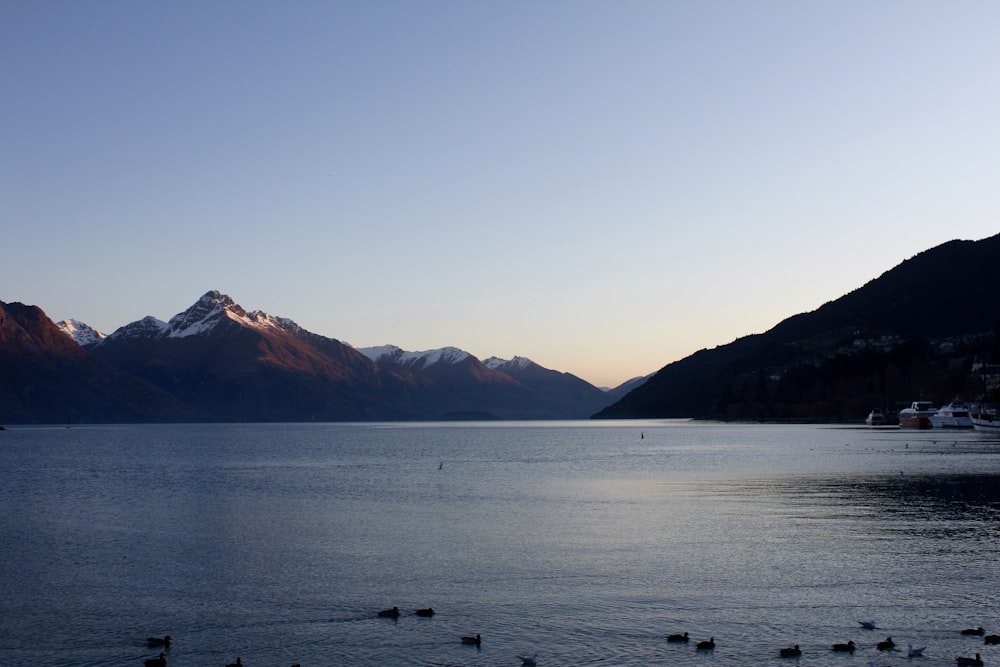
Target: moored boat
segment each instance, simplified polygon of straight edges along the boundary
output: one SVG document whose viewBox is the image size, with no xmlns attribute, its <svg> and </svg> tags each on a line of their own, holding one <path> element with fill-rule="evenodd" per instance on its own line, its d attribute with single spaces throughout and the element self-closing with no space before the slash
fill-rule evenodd
<svg viewBox="0 0 1000 667">
<path fill-rule="evenodd" d="M 887 424 L 887 420 L 882 410 L 877 407 L 870 412 L 865 421 L 868 426 L 879 426 Z"/>
<path fill-rule="evenodd" d="M 937 411 L 929 417 L 934 428 L 973 428 L 973 424 L 968 406 L 957 398 Z"/>
<path fill-rule="evenodd" d="M 929 401 L 913 401 L 910 407 L 902 409 L 899 413 L 899 423 L 901 428 L 928 429 L 932 428 L 931 416 L 937 412 L 937 408 Z"/>
<path fill-rule="evenodd" d="M 970 416 L 973 426 L 976 430 L 1000 431 L 1000 411 L 998 411 L 997 406 L 989 406 L 981 404 L 975 406 L 970 412 Z"/>
</svg>

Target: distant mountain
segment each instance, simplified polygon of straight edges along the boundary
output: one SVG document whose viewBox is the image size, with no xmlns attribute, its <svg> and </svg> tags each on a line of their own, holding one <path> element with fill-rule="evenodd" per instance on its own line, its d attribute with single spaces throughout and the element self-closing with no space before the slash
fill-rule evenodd
<svg viewBox="0 0 1000 667">
<path fill-rule="evenodd" d="M 129 375 L 95 358 L 52 322 L 40 308 L 19 303 L 0 303 L 0 423 L 97 423 L 190 421 L 199 418 L 198 413 L 166 392 Z"/>
<path fill-rule="evenodd" d="M 968 396 L 980 389 L 970 369 L 977 358 L 996 357 L 1000 312 L 992 293 L 1000 282 L 1000 239 L 999 235 L 979 241 L 953 241 L 918 254 L 862 287 L 813 311 L 788 318 L 766 333 L 748 336 L 711 350 L 703 350 L 668 365 L 643 384 L 594 416 L 601 418 L 699 417 L 703 418 L 785 420 L 859 420 L 874 406 L 892 407 L 921 397 L 944 402 L 958 394 Z"/>
<path fill-rule="evenodd" d="M 295 421 L 585 418 L 608 403 L 607 395 L 574 376 L 550 371 L 525 360 L 524 368 L 511 364 L 509 373 L 488 366 L 466 352 L 452 347 L 422 352 L 406 352 L 394 346 L 358 350 L 342 342 L 306 331 L 292 320 L 242 308 L 227 295 L 211 290 L 185 311 L 165 322 L 149 315 L 105 336 L 75 319 L 51 326 L 60 344 L 134 382 L 155 388 L 202 421 Z M 153 410 L 148 420 L 159 420 Z"/>
<path fill-rule="evenodd" d="M 409 352 L 392 345 L 360 349 L 383 369 L 406 378 L 425 395 L 433 398 L 438 408 L 432 418 L 543 419 L 561 419 L 584 418 L 609 402 L 601 391 L 574 376 L 545 369 L 525 359 L 512 362 L 492 359 L 485 363 L 467 352 L 451 347 L 419 352 Z"/>
<path fill-rule="evenodd" d="M 307 331 L 290 319 L 244 309 L 223 293 L 210 290 L 187 309 L 165 322 L 151 315 L 125 325 L 107 335 L 78 320 L 64 320 L 56 325 L 39 309 L 14 303 L 4 321 L 11 330 L 0 341 L 0 371 L 1 423 L 127 421 L 304 421 L 490 419 L 584 419 L 609 404 L 620 389 L 605 393 L 574 375 L 547 369 L 523 357 L 506 360 L 493 357 L 484 362 L 459 348 L 449 347 L 411 353 L 395 346 L 361 349 Z"/>
<path fill-rule="evenodd" d="M 95 344 L 104 338 L 105 334 L 84 323 L 74 319 L 67 319 L 57 323 L 56 326 L 80 345 L 86 347 Z"/>
<path fill-rule="evenodd" d="M 563 418 L 586 418 L 595 411 L 607 406 L 613 399 L 606 393 L 574 375 L 545 368 L 524 357 L 515 357 L 510 360 L 491 357 L 482 362 L 489 368 L 507 375 L 545 398 Z"/>
<path fill-rule="evenodd" d="M 614 388 L 605 390 L 606 400 L 612 404 L 620 399 L 630 392 L 643 384 L 655 374 L 651 374 L 633 378 Z"/>
</svg>

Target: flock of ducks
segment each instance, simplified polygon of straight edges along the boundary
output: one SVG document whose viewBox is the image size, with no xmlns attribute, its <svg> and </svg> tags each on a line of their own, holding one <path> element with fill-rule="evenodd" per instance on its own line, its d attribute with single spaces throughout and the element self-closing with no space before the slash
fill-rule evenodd
<svg viewBox="0 0 1000 667">
<path fill-rule="evenodd" d="M 985 645 L 1000 644 L 1000 635 L 986 635 L 982 626 L 974 629 L 964 629 L 959 632 L 963 635 L 983 636 Z M 955 657 L 957 667 L 983 667 L 983 660 L 978 652 L 974 657 Z M 801 647 L 797 644 L 779 649 L 779 656 L 783 658 L 796 658 L 802 655 Z M 833 643 L 831 647 L 832 652 L 854 653 L 856 646 L 852 639 L 844 643 Z M 880 651 L 900 651 L 890 636 L 885 639 L 876 643 L 876 648 Z M 669 634 L 666 638 L 669 643 L 688 643 L 690 638 L 687 631 L 682 634 Z M 918 647 L 908 644 L 907 653 L 908 658 L 921 657 L 927 646 Z M 709 640 L 701 641 L 696 644 L 696 650 L 713 650 L 716 645 L 713 636 Z M 878 629 L 873 621 L 859 621 L 860 626 L 868 631 Z M 877 667 L 874 662 L 869 662 L 867 667 Z"/>
<path fill-rule="evenodd" d="M 986 635 L 983 627 L 962 629 L 959 634 L 970 636 L 983 636 L 985 645 L 1000 645 L 1000 635 L 994 634 Z M 956 667 L 983 667 L 983 660 L 978 652 L 974 657 L 955 657 Z M 167 635 L 163 637 L 149 637 L 146 641 L 148 647 L 169 649 L 172 641 L 171 636 Z M 801 646 L 796 645 L 779 649 L 779 656 L 783 658 L 796 658 L 802 655 Z M 854 653 L 856 646 L 852 639 L 844 643 L 835 643 L 831 645 L 832 652 Z M 890 636 L 876 643 L 876 648 L 880 651 L 900 651 Z M 145 667 L 166 667 L 166 655 L 161 651 L 158 657 L 146 659 L 144 663 Z M 377 617 L 398 619 L 402 614 L 398 606 L 378 611 Z M 474 635 L 461 635 L 460 640 L 461 644 L 480 646 L 482 642 L 482 636 L 478 633 Z M 689 643 L 690 637 L 688 632 L 667 635 L 666 640 L 671 643 Z M 716 648 L 714 637 L 696 643 L 695 648 L 699 651 L 710 651 Z M 524 667 L 537 667 L 537 653 L 529 656 L 517 655 Z M 918 647 L 908 644 L 907 658 L 921 657 L 926 647 Z M 432 607 L 416 609 L 415 614 L 421 617 L 432 617 L 435 613 Z M 862 628 L 868 630 L 878 629 L 874 621 L 858 621 Z M 241 658 L 237 657 L 236 662 L 229 664 L 225 667 L 243 667 Z M 869 662 L 867 667 L 877 667 L 874 662 Z M 290 667 L 300 667 L 299 663 Z"/>
</svg>

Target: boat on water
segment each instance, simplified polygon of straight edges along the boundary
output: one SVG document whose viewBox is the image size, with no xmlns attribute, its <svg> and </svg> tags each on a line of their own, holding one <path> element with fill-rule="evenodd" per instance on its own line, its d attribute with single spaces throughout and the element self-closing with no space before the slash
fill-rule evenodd
<svg viewBox="0 0 1000 667">
<path fill-rule="evenodd" d="M 885 425 L 888 423 L 884 413 L 881 409 L 875 408 L 870 412 L 865 421 L 866 425 L 871 426 L 880 426 Z"/>
<path fill-rule="evenodd" d="M 943 406 L 929 417 L 934 428 L 973 428 L 973 423 L 968 406 L 963 402 L 956 398 L 951 402 Z"/>
<path fill-rule="evenodd" d="M 931 416 L 935 414 L 938 410 L 931 401 L 913 401 L 910 407 L 902 409 L 899 413 L 899 422 L 900 428 L 925 429 L 929 429 L 933 427 Z"/>
<path fill-rule="evenodd" d="M 980 404 L 970 410 L 970 418 L 974 428 L 977 430 L 983 430 L 1000 432 L 1000 412 L 995 405 L 991 406 Z"/>
</svg>

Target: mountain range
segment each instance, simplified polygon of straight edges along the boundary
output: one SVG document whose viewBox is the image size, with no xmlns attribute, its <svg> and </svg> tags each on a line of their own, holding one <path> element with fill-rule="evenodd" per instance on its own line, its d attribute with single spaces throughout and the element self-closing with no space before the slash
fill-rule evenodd
<svg viewBox="0 0 1000 667">
<path fill-rule="evenodd" d="M 974 396 L 990 389 L 977 369 L 1000 360 L 1000 310 L 992 293 L 1000 282 L 1000 239 L 999 235 L 978 241 L 953 241 L 920 253 L 854 291 L 811 312 L 791 316 L 763 334 L 748 335 L 725 345 L 701 351 L 605 392 L 573 375 L 544 368 L 524 357 L 481 359 L 454 347 L 412 353 L 391 345 L 361 349 L 305 330 L 289 319 L 244 309 L 226 295 L 212 290 L 166 322 L 150 316 L 126 325 L 106 336 L 76 319 L 54 324 L 39 307 L 0 302 L 0 423 L 88 423 L 111 422 L 421 420 L 472 419 L 691 418 L 781 421 L 859 421 L 873 406 L 891 409 L 920 397 L 943 403 L 957 395 Z"/>
<path fill-rule="evenodd" d="M 300 421 L 482 419 L 585 419 L 627 391 L 605 392 L 570 374 L 546 369 L 525 358 L 482 360 L 455 348 L 410 353 L 394 346 L 360 349 L 305 330 L 290 319 L 272 316 L 262 311 L 249 312 L 218 291 L 209 291 L 188 309 L 165 322 L 150 316 L 126 325 L 106 336 L 76 319 L 54 324 L 38 307 L 0 303 L 0 397 L 0 423 L 57 423 L 139 421 Z"/>
</svg>

